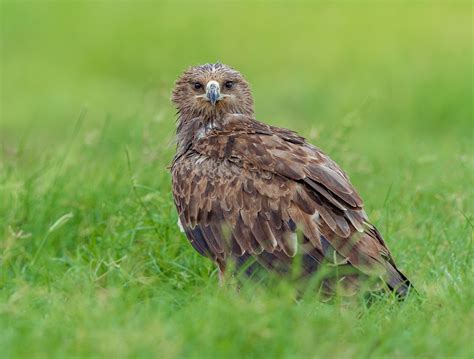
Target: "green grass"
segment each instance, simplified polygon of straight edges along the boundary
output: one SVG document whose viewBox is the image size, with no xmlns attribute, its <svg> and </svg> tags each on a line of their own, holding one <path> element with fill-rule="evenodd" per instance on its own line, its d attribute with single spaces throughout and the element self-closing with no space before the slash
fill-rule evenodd
<svg viewBox="0 0 474 359">
<path fill-rule="evenodd" d="M 33 357 L 198 357 L 202 358 L 349 357 L 473 357 L 472 224 L 473 197 L 472 46 L 472 6 L 470 2 L 346 2 L 223 4 L 208 2 L 185 3 L 117 2 L 1 2 L 0 246 L 0 356 L 8 358 Z M 288 282 L 274 288 L 247 286 L 238 293 L 232 288 L 218 288 L 215 267 L 192 249 L 178 229 L 167 167 L 173 155 L 174 110 L 169 101 L 174 79 L 186 66 L 218 60 L 237 67 L 253 85 L 258 120 L 295 129 L 327 152 L 346 169 L 364 199 L 370 219 L 378 225 L 402 270 L 412 279 L 422 297 L 398 304 L 388 297 L 368 307 L 361 301 L 322 303 L 310 294 L 296 302 L 294 289 Z"/>
</svg>

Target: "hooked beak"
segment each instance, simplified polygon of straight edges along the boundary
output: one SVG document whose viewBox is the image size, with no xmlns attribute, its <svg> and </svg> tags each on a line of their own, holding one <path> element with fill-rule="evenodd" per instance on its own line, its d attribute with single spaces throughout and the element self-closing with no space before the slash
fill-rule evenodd
<svg viewBox="0 0 474 359">
<path fill-rule="evenodd" d="M 220 87 L 217 81 L 212 80 L 207 83 L 206 88 L 206 96 L 213 106 L 221 99 L 220 94 Z"/>
</svg>

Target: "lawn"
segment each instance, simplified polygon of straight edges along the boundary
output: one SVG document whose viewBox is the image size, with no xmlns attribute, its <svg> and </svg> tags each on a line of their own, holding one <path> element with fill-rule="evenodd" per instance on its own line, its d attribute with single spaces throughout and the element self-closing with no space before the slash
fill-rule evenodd
<svg viewBox="0 0 474 359">
<path fill-rule="evenodd" d="M 379 357 L 473 358 L 474 325 L 472 255 L 473 189 L 473 46 L 471 2 L 440 1 L 426 2 L 265 2 L 257 3 L 178 2 L 27 2 L 1 1 L 0 224 L 0 357 L 5 358 L 123 357 L 190 358 L 306 358 Z M 247 285 L 239 292 L 231 285 L 219 289 L 214 265 L 194 251 L 179 230 L 170 188 L 171 177 L 167 169 L 174 152 L 175 111 L 169 100 L 175 78 L 188 66 L 217 60 L 238 68 L 252 84 L 258 120 L 297 130 L 342 165 L 365 200 L 367 214 L 379 228 L 398 263 L 420 292 L 402 303 L 384 297 L 369 306 L 363 300 L 322 302 L 309 292 L 299 299 L 291 282 L 271 287 Z"/>
</svg>

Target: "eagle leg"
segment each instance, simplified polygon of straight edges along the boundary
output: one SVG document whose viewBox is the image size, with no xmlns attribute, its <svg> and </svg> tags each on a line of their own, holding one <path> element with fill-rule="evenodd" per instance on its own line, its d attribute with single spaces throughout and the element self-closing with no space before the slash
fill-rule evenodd
<svg viewBox="0 0 474 359">
<path fill-rule="evenodd" d="M 223 261 L 217 260 L 216 262 L 218 269 L 218 273 L 219 287 L 223 287 L 224 286 L 225 270 L 225 262 Z"/>
</svg>

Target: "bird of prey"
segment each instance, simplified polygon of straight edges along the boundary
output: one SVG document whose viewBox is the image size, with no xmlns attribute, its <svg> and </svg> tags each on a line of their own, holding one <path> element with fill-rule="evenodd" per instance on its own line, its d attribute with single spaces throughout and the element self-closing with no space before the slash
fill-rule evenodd
<svg viewBox="0 0 474 359">
<path fill-rule="evenodd" d="M 254 113 L 253 100 L 249 84 L 240 73 L 227 65 L 216 63 L 188 68 L 177 80 L 172 95 L 172 100 L 178 111 L 176 135 L 177 149 L 171 167 L 174 200 L 179 216 L 178 223 L 192 245 L 200 254 L 209 258 L 217 264 L 220 280 L 228 266 L 250 275 L 258 268 L 281 275 L 291 272 L 291 266 L 298 262 L 303 277 L 309 277 L 326 263 L 346 274 L 335 279 L 326 278 L 321 287 L 332 293 L 341 286 L 357 293 L 364 279 L 373 278 L 384 287 L 403 297 L 409 292 L 410 282 L 397 268 L 381 234 L 369 221 L 363 207 L 363 202 L 344 171 L 322 151 L 291 130 L 276 127 L 257 121 Z"/>
</svg>

